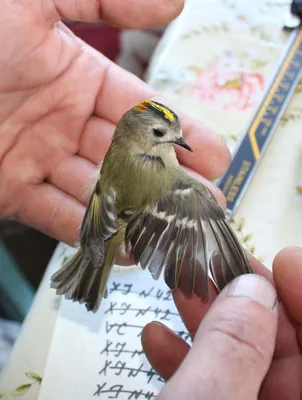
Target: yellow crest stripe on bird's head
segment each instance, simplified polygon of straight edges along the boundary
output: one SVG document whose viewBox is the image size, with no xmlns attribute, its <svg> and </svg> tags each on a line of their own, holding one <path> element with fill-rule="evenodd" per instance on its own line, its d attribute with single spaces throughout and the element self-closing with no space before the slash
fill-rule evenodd
<svg viewBox="0 0 302 400">
<path fill-rule="evenodd" d="M 140 112 L 145 112 L 148 108 L 152 108 L 160 112 L 167 120 L 171 122 L 175 121 L 176 117 L 176 115 L 169 109 L 163 105 L 159 103 L 151 101 L 152 100 L 143 100 L 143 101 L 138 104 L 138 105 L 134 107 L 135 111 Z"/>
</svg>

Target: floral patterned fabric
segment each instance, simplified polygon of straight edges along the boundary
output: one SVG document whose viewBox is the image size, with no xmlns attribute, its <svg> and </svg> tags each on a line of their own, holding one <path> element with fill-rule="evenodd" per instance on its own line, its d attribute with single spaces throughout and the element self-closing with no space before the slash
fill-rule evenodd
<svg viewBox="0 0 302 400">
<path fill-rule="evenodd" d="M 200 101 L 209 107 L 213 107 L 213 109 L 220 108 L 226 111 L 231 110 L 235 111 L 237 110 L 244 111 L 254 107 L 258 104 L 260 97 L 265 85 L 264 78 L 260 73 L 250 71 L 241 66 L 239 62 L 230 51 L 226 51 L 219 60 L 207 69 L 198 73 L 194 82 L 190 88 L 194 95 L 198 97 Z"/>
</svg>

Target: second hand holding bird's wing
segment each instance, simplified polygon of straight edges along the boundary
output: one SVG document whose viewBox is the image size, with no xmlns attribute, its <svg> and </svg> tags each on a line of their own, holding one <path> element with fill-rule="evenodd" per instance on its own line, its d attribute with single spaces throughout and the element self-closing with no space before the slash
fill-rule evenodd
<svg viewBox="0 0 302 400">
<path fill-rule="evenodd" d="M 210 191 L 203 185 L 184 174 L 180 174 L 179 178 L 174 184 L 170 192 L 159 200 L 153 208 L 139 212 L 133 216 L 128 225 L 126 232 L 126 244 L 131 251 L 134 261 L 144 269 L 148 268 L 154 279 L 158 279 L 163 269 L 166 283 L 172 291 L 179 287 L 185 295 L 190 296 L 194 293 L 205 300 L 208 300 L 208 275 L 210 269 L 219 291 L 235 277 L 242 274 L 253 272 L 243 249 L 226 219 L 223 211 Z"/>
</svg>

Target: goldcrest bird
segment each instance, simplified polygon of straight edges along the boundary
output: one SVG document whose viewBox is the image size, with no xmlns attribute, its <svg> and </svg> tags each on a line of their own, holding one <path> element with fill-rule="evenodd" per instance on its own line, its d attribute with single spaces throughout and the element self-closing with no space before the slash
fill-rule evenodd
<svg viewBox="0 0 302 400">
<path fill-rule="evenodd" d="M 210 270 L 214 281 L 219 290 L 238 275 L 253 272 L 245 253 L 229 224 L 225 218 L 225 214 L 208 188 L 188 175 L 180 168 L 174 148 L 175 144 L 191 151 L 190 146 L 184 140 L 180 120 L 174 112 L 158 102 L 145 100 L 131 109 L 123 115 L 115 131 L 111 145 L 104 159 L 99 179 L 96 184 L 83 220 L 80 233 L 80 249 L 51 279 L 51 285 L 59 295 L 64 295 L 68 299 L 85 304 L 88 311 L 97 312 L 102 298 L 107 296 L 107 281 L 118 254 L 124 250 L 130 254 L 135 264 L 139 264 L 144 269 L 148 268 L 153 278 L 158 279 L 164 269 L 164 280 L 172 291 L 178 288 L 188 297 L 195 293 L 206 301 L 208 297 L 208 279 Z"/>
</svg>

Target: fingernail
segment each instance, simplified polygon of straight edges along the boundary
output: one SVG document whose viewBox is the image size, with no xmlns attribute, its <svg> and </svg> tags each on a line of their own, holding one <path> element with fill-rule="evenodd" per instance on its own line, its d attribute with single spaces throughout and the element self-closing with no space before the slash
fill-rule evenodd
<svg viewBox="0 0 302 400">
<path fill-rule="evenodd" d="M 167 326 L 164 324 L 158 321 L 153 321 L 150 323 L 154 326 L 155 325 L 160 328 L 165 330 L 166 331 L 171 335 L 175 337 L 180 338 L 180 336 Z"/>
<path fill-rule="evenodd" d="M 248 297 L 252 299 L 260 304 L 269 310 L 273 310 L 277 302 L 277 297 L 275 289 L 273 287 L 267 280 L 260 276 L 255 274 L 246 274 L 239 277 L 232 281 L 227 291 L 227 296 L 232 297 Z"/>
</svg>

